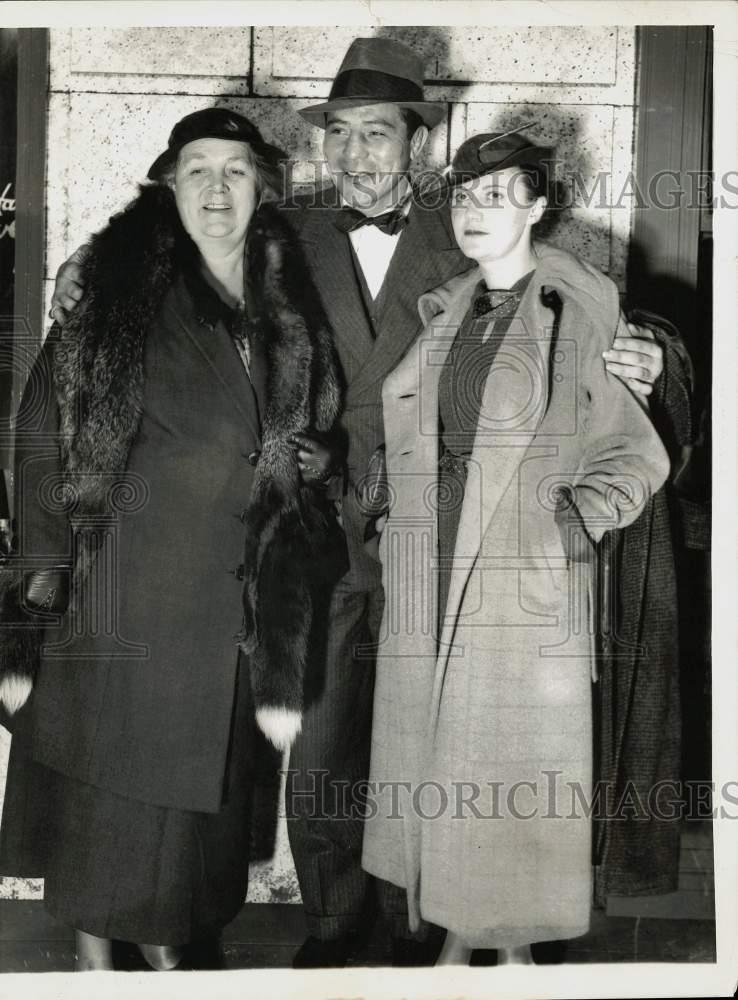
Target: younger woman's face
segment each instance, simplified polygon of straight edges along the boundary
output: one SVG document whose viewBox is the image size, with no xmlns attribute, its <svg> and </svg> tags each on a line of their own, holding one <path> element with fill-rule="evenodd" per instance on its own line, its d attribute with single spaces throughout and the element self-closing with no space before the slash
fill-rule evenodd
<svg viewBox="0 0 738 1000">
<path fill-rule="evenodd" d="M 531 198 L 525 178 L 515 166 L 465 182 L 452 191 L 452 223 L 456 239 L 462 252 L 468 257 L 479 262 L 501 260 L 519 249 L 530 245 L 532 227 L 541 218 L 546 205 L 545 197 Z"/>
</svg>

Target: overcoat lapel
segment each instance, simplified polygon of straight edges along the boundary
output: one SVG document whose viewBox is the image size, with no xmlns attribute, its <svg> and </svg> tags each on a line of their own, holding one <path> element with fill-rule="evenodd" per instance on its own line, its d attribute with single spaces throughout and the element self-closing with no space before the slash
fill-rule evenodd
<svg viewBox="0 0 738 1000">
<path fill-rule="evenodd" d="M 322 207 L 309 210 L 299 236 L 309 259 L 316 286 L 320 289 L 323 305 L 334 334 L 337 347 L 342 358 L 349 356 L 357 369 L 363 366 L 375 346 L 375 342 L 359 291 L 348 236 L 334 226 L 332 220 L 335 208 Z"/>
<path fill-rule="evenodd" d="M 221 387 L 224 396 L 236 409 L 240 417 L 251 431 L 256 441 L 261 440 L 256 391 L 247 374 L 234 343 L 227 354 L 223 351 L 223 339 L 215 336 L 200 338 L 194 336 L 187 323 L 171 300 L 169 306 L 171 314 L 180 328 L 182 336 L 190 346 L 193 354 L 209 371 Z"/>
<path fill-rule="evenodd" d="M 540 285 L 534 279 L 527 288 L 517 313 L 490 367 L 483 393 L 481 411 L 485 420 L 479 424 L 468 467 L 467 481 L 457 534 L 446 608 L 442 630 L 434 685 L 432 718 L 437 719 L 437 706 L 466 588 L 478 556 L 481 544 L 492 519 L 534 437 L 546 409 L 548 397 L 548 366 L 551 331 L 542 314 L 540 303 Z M 510 378 L 511 369 L 524 369 L 528 377 Z M 511 415 L 524 414 L 517 427 L 510 428 Z M 531 410 L 530 401 L 536 399 L 536 406 Z M 502 433 L 495 433 L 494 427 L 499 427 Z M 532 387 L 531 378 L 537 383 Z"/>
</svg>

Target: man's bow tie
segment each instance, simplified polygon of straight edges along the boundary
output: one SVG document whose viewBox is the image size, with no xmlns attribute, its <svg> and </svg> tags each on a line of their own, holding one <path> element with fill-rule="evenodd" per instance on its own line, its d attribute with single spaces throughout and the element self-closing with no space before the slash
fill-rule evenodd
<svg viewBox="0 0 738 1000">
<path fill-rule="evenodd" d="M 378 216 L 370 217 L 351 207 L 345 206 L 338 211 L 334 218 L 334 224 L 342 232 L 349 233 L 368 225 L 375 226 L 382 232 L 389 235 L 395 235 L 403 230 L 408 221 L 404 206 L 397 207 Z"/>
</svg>

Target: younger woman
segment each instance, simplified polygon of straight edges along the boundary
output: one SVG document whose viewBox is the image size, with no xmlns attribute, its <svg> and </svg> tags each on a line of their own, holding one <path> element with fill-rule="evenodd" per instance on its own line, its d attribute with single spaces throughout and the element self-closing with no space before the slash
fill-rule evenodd
<svg viewBox="0 0 738 1000">
<path fill-rule="evenodd" d="M 615 284 L 592 267 L 566 252 L 532 239 L 545 208 L 544 163 L 552 153 L 517 134 L 482 134 L 465 141 L 454 158 L 449 178 L 454 233 L 461 249 L 477 266 L 420 298 L 419 309 L 427 327 L 385 383 L 383 393 L 390 513 L 381 541 L 386 605 L 378 657 L 370 787 L 376 791 L 376 815 L 366 823 L 363 863 L 368 871 L 407 889 L 411 927 L 424 919 L 448 929 L 440 963 L 467 963 L 473 948 L 497 948 L 500 962 L 531 962 L 530 943 L 578 936 L 588 931 L 591 885 L 589 800 L 591 796 L 592 546 L 608 530 L 632 522 L 668 473 L 668 458 L 641 402 L 605 366 L 602 356 L 620 327 L 627 337 Z"/>
</svg>

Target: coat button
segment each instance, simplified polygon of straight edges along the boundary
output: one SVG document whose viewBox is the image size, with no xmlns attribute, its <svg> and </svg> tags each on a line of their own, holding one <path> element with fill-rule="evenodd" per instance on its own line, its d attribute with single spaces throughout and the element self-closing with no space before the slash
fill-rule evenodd
<svg viewBox="0 0 738 1000">
<path fill-rule="evenodd" d="M 261 453 L 259 450 L 255 450 L 247 455 L 247 459 L 250 465 L 256 466 L 259 460 Z"/>
<path fill-rule="evenodd" d="M 238 565 L 234 571 L 234 574 L 237 580 L 242 582 L 244 579 L 244 570 L 245 568 L 243 563 Z"/>
</svg>

